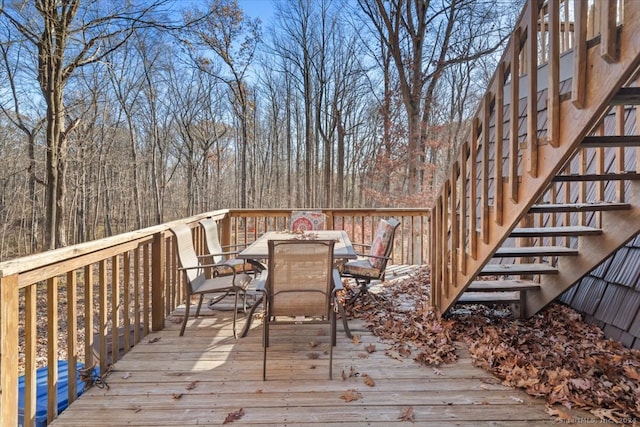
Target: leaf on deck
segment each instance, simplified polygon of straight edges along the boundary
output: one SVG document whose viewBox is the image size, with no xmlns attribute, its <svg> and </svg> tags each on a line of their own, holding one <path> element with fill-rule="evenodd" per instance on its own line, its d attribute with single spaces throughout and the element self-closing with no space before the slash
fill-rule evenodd
<svg viewBox="0 0 640 427">
<path fill-rule="evenodd" d="M 234 412 L 232 412 L 228 413 L 223 423 L 224 424 L 232 423 L 233 422 L 241 419 L 245 414 L 244 410 L 245 409 L 241 408 L 240 409 Z"/>
</svg>

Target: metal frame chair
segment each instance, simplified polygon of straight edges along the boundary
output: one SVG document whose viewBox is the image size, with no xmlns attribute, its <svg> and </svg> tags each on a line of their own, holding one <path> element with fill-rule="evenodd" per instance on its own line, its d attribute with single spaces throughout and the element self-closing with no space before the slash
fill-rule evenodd
<svg viewBox="0 0 640 427">
<path fill-rule="evenodd" d="M 245 293 L 252 279 L 247 273 L 238 273 L 232 265 L 223 263 L 209 264 L 202 264 L 195 251 L 191 229 L 187 225 L 181 224 L 170 228 L 175 237 L 175 244 L 178 261 L 181 266 L 177 269 L 184 273 L 186 294 L 185 313 L 179 336 L 184 336 L 185 330 L 189 315 L 192 295 L 199 295 L 199 300 L 195 315 L 195 319 L 199 316 L 201 307 L 205 294 L 220 294 L 214 299 L 214 304 L 233 293 L 235 296 L 235 305 L 233 311 L 233 328 L 234 338 L 236 334 L 236 326 L 238 297 L 238 293 Z M 205 273 L 206 269 L 213 269 L 210 278 Z"/>
<path fill-rule="evenodd" d="M 346 278 L 353 278 L 356 282 L 358 286 L 358 291 L 349 299 L 350 303 L 363 296 L 373 296 L 369 291 L 369 285 L 372 280 L 379 280 L 384 281 L 387 262 L 391 259 L 390 257 L 392 252 L 396 230 L 400 226 L 400 222 L 394 218 L 387 219 L 389 220 L 380 219 L 377 226 L 376 235 L 372 244 L 352 243 L 352 245 L 368 249 L 368 253 L 357 253 L 358 259 L 345 262 L 341 267 L 340 276 Z"/>
<path fill-rule="evenodd" d="M 332 379 L 332 365 L 333 347 L 336 343 L 336 291 L 343 289 L 338 271 L 333 269 L 333 253 L 335 241 L 331 240 L 270 240 L 266 283 L 259 285 L 258 289 L 264 293 L 263 304 L 264 311 L 263 320 L 263 380 L 266 380 L 266 370 L 267 350 L 269 346 L 270 326 L 275 324 L 322 323 L 330 325 L 329 378 Z"/>
</svg>

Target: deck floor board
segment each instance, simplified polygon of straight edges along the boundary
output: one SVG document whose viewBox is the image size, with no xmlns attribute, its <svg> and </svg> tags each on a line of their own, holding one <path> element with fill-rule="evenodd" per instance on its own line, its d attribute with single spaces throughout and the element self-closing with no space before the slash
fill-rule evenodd
<svg viewBox="0 0 640 427">
<path fill-rule="evenodd" d="M 228 414 L 242 409 L 245 415 L 230 424 L 236 426 L 373 426 L 412 425 L 398 418 L 407 407 L 413 411 L 416 426 L 521 426 L 554 425 L 558 421 L 547 414 L 545 401 L 527 395 L 523 392 L 503 385 L 489 373 L 473 366 L 471 358 L 464 345 L 457 343 L 459 359 L 456 363 L 436 368 L 421 366 L 410 359 L 399 361 L 384 354 L 389 346 L 367 331 L 362 321 L 350 320 L 353 334 L 359 336 L 358 344 L 346 337 L 338 321 L 338 345 L 334 348 L 333 381 L 328 380 L 328 329 L 325 325 L 279 326 L 272 329 L 271 345 L 268 351 L 267 382 L 262 382 L 262 329 L 259 321 L 255 321 L 246 338 L 233 339 L 229 312 L 207 311 L 208 316 L 190 321 L 184 337 L 178 337 L 179 325 L 168 319 L 164 330 L 150 334 L 117 362 L 107 379 L 108 388 L 91 388 L 58 417 L 51 425 L 56 427 L 99 426 L 169 426 L 222 425 Z M 359 394 L 358 400 L 347 402 L 342 398 L 350 389 Z M 595 419 L 582 411 L 574 415 L 590 422 Z M 372 388 L 363 381 L 367 374 L 376 382 Z M 371 354 L 365 350 L 370 343 L 376 346 Z M 310 353 L 317 353 L 317 359 L 311 358 Z"/>
</svg>

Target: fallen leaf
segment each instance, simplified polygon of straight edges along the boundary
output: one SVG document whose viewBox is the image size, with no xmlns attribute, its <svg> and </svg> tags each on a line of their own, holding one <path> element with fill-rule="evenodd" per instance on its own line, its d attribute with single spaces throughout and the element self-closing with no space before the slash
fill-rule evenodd
<svg viewBox="0 0 640 427">
<path fill-rule="evenodd" d="M 520 398 L 515 396 L 511 396 L 510 398 L 514 401 L 520 403 L 524 403 L 524 400 Z"/>
<path fill-rule="evenodd" d="M 364 379 L 364 383 L 368 386 L 373 387 L 375 386 L 375 382 L 369 375 L 365 374 L 363 377 Z"/>
<path fill-rule="evenodd" d="M 161 337 L 156 337 L 151 339 L 147 342 L 150 344 L 156 343 L 157 342 L 161 340 Z"/>
<path fill-rule="evenodd" d="M 440 376 L 444 376 L 446 374 L 440 370 L 434 367 L 432 369 L 434 373 L 435 374 Z"/>
<path fill-rule="evenodd" d="M 353 335 L 352 338 L 352 343 L 356 345 L 359 345 L 360 343 L 360 336 L 356 335 Z"/>
<path fill-rule="evenodd" d="M 347 402 L 355 401 L 361 398 L 363 396 L 357 390 L 353 389 L 348 389 L 342 396 L 341 394 L 341 398 Z"/>
<path fill-rule="evenodd" d="M 316 348 L 318 346 L 318 342 L 314 341 L 310 341 L 309 343 L 309 347 L 312 348 Z"/>
<path fill-rule="evenodd" d="M 558 417 L 559 421 L 568 422 L 566 423 L 571 423 L 574 421 L 572 416 L 563 409 L 561 408 L 563 407 L 558 407 L 554 408 L 550 406 L 546 406 L 546 411 L 549 415 Z"/>
<path fill-rule="evenodd" d="M 415 415 L 412 407 L 407 407 L 402 409 L 399 417 L 398 418 L 399 420 L 404 421 L 414 422 Z"/>
<path fill-rule="evenodd" d="M 128 379 L 132 376 L 131 372 L 126 372 L 126 373 L 122 375 L 122 379 Z"/>
<path fill-rule="evenodd" d="M 228 413 L 223 423 L 224 424 L 232 423 L 233 422 L 242 418 L 245 414 L 245 413 L 242 407 L 240 409 L 234 412 Z"/>
<path fill-rule="evenodd" d="M 173 393 L 173 399 L 180 399 L 183 395 L 182 393 Z"/>
<path fill-rule="evenodd" d="M 187 391 L 188 390 L 192 390 L 196 388 L 199 381 L 198 382 L 197 380 L 190 383 L 185 387 Z"/>
<path fill-rule="evenodd" d="M 376 351 L 376 347 L 375 344 L 371 343 L 365 347 L 365 349 L 368 353 L 372 353 Z"/>
<path fill-rule="evenodd" d="M 320 355 L 319 353 L 315 352 L 310 352 L 312 353 L 307 353 L 307 357 L 312 360 L 319 359 Z"/>
</svg>

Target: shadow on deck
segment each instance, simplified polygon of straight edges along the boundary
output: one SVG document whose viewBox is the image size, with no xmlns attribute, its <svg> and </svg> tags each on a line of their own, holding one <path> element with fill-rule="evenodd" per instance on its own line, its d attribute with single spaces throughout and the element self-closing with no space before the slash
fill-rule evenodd
<svg viewBox="0 0 640 427">
<path fill-rule="evenodd" d="M 362 321 L 350 320 L 350 327 L 357 340 L 347 339 L 338 321 L 338 342 L 334 352 L 334 381 L 328 380 L 328 326 L 274 326 L 271 336 L 272 344 L 268 351 L 267 382 L 262 381 L 261 323 L 255 320 L 246 338 L 233 339 L 230 311 L 206 311 L 204 316 L 189 323 L 184 337 L 178 337 L 180 323 L 171 322 L 171 317 L 180 317 L 180 309 L 167 320 L 165 330 L 151 334 L 115 364 L 111 373 L 106 379 L 109 388 L 92 388 L 76 401 L 50 425 L 57 426 L 107 426 L 122 425 L 169 426 L 222 425 L 230 413 L 243 414 L 230 425 L 279 426 L 332 426 L 409 425 L 401 416 L 413 414 L 414 425 L 501 426 L 554 425 L 557 421 L 547 414 L 545 400 L 533 398 L 520 391 L 501 385 L 499 380 L 480 368 L 475 368 L 464 345 L 458 343 L 459 362 L 436 369 L 419 365 L 411 360 L 400 361 L 385 355 L 386 345 L 366 329 Z M 410 270 L 398 268 L 387 276 L 397 278 Z M 367 376 L 374 382 L 373 386 L 364 383 Z"/>
</svg>

